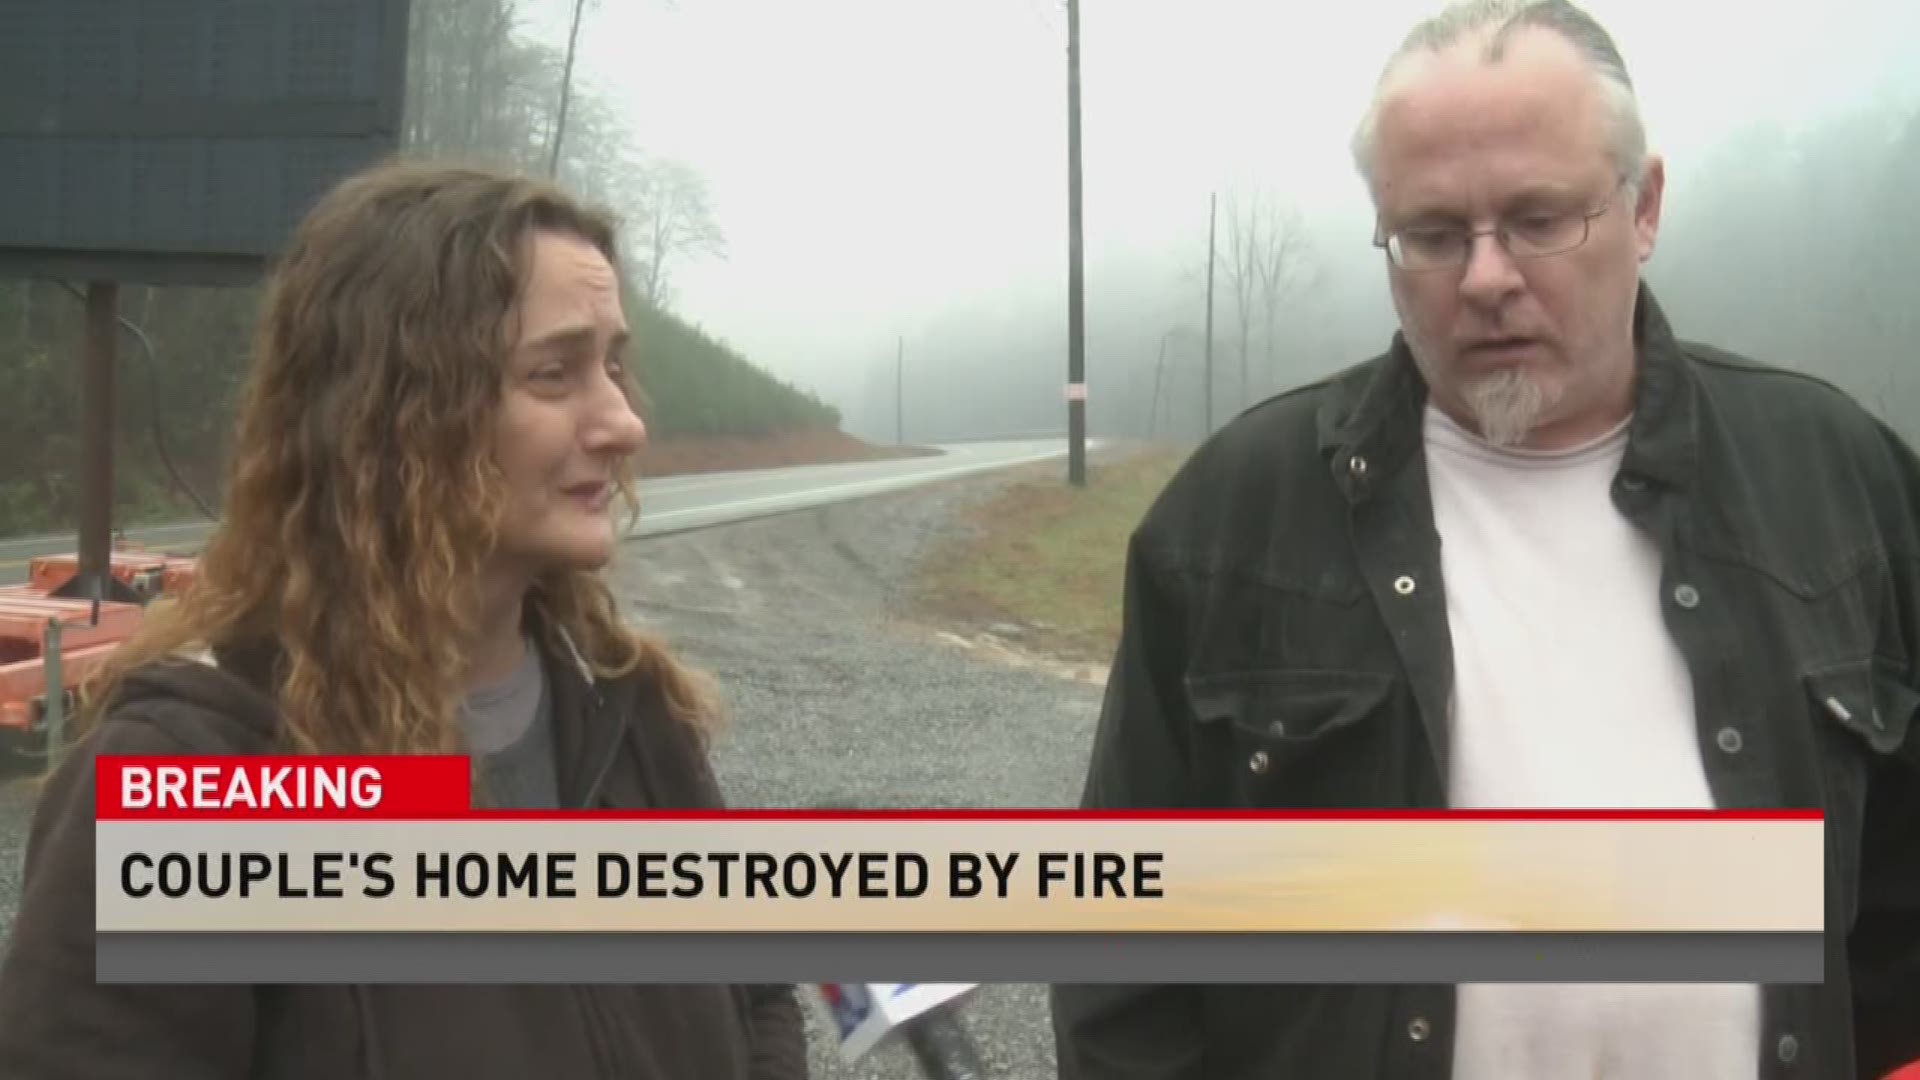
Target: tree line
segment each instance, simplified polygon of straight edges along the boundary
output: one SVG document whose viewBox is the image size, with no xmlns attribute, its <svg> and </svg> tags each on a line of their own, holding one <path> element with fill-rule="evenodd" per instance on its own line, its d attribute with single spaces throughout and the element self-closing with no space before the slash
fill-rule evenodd
<svg viewBox="0 0 1920 1080">
<path fill-rule="evenodd" d="M 572 79 L 561 129 L 562 51 L 523 32 L 529 0 L 412 0 L 402 154 L 546 176 L 551 165 L 559 183 L 621 216 L 627 314 L 635 329 L 634 367 L 644 395 L 640 405 L 653 436 L 759 435 L 840 427 L 839 412 L 816 397 L 773 378 L 728 345 L 673 314 L 675 273 L 693 259 L 723 256 L 726 242 L 702 178 L 686 164 L 645 153 L 622 118 L 621 105 Z M 121 314 L 140 329 L 118 339 L 115 522 L 122 525 L 192 516 L 218 505 L 225 452 L 259 298 L 259 288 L 127 287 L 121 289 Z M 0 280 L 0 436 L 0 536 L 70 529 L 78 515 L 81 305 L 64 282 Z"/>
<path fill-rule="evenodd" d="M 1920 447 L 1920 376 L 1913 368 L 1920 323 L 1920 90 L 1859 101 L 1809 121 L 1774 116 L 1736 120 L 1709 146 L 1671 146 L 1659 246 L 1645 273 L 1680 334 L 1826 379 L 1845 389 Z M 1215 429 L 1248 406 L 1378 353 L 1396 329 L 1382 253 L 1369 245 L 1370 222 L 1317 220 L 1283 183 L 1255 179 L 1220 191 L 1215 224 L 1212 378 L 1206 375 L 1207 202 L 1198 203 L 1180 253 L 1156 265 L 1136 262 L 1089 267 L 1087 294 L 1088 417 L 1094 434 L 1192 441 L 1205 437 L 1209 399 Z M 982 431 L 1064 429 L 1065 321 L 1063 289 L 1011 300 L 1001 311 L 947 314 L 906 342 L 905 425 L 909 441 Z M 895 427 L 896 376 L 891 348 L 876 346 L 865 385 L 849 407 L 858 434 L 888 438 Z"/>
</svg>

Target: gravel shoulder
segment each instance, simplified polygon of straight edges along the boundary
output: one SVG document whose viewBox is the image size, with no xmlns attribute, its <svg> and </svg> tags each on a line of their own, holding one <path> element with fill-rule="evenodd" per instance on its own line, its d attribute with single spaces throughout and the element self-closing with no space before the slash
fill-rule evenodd
<svg viewBox="0 0 1920 1080">
<path fill-rule="evenodd" d="M 611 573 L 628 619 L 662 634 L 685 659 L 716 676 L 732 716 L 715 750 L 715 765 L 731 803 L 741 807 L 1064 807 L 1074 805 L 1100 703 L 1099 671 L 1020 656 L 1001 642 L 966 637 L 925 621 L 915 607 L 914 574 L 976 507 L 1019 472 L 973 477 L 834 506 L 625 545 Z M 994 1077 L 1034 1080 L 1055 1075 L 1045 987 L 1025 984 L 983 986 L 968 999 L 964 1015 Z M 803 986 L 814 1076 L 823 1080 L 872 1080 L 919 1075 L 904 1048 L 885 1044 L 852 1068 L 841 1063 L 815 994 Z M 32 780 L 0 778 L 0 937 L 11 926 L 34 794 Z"/>
<path fill-rule="evenodd" d="M 631 545 L 621 556 L 616 577 L 629 618 L 664 634 L 689 661 L 713 673 L 727 695 L 733 718 L 715 753 L 716 768 L 734 805 L 763 807 L 1067 807 L 1075 804 L 1102 692 L 1086 665 L 1070 668 L 1020 656 L 919 620 L 912 581 L 921 560 L 939 550 L 970 509 L 1000 489 L 1011 474 L 996 474 L 803 513 Z M 1045 987 L 1011 984 L 983 986 L 968 999 L 964 1015 L 994 1076 L 1025 1079 L 1055 1076 Z M 883 1045 L 854 1068 L 840 1063 L 822 1015 L 807 1001 L 814 1075 L 822 1080 L 872 1080 L 919 1075 L 903 1048 Z"/>
<path fill-rule="evenodd" d="M 22 864 L 26 842 L 37 795 L 38 783 L 34 778 L 20 775 L 18 769 L 11 769 L 0 777 L 0 956 L 4 956 L 6 949 L 6 932 L 12 925 L 17 909 L 22 882 Z"/>
</svg>

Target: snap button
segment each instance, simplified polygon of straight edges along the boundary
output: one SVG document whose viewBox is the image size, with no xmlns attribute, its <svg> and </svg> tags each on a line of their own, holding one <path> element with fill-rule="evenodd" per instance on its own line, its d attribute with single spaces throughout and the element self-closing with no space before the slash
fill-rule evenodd
<svg viewBox="0 0 1920 1080">
<path fill-rule="evenodd" d="M 1738 730 L 1731 727 L 1721 728 L 1717 735 L 1716 740 L 1717 744 L 1722 751 L 1729 754 L 1739 753 L 1743 746 L 1743 738 Z"/>
<path fill-rule="evenodd" d="M 1365 476 L 1368 469 L 1368 463 L 1365 457 L 1356 454 L 1348 459 L 1348 468 L 1351 475 L 1357 479 Z"/>
<path fill-rule="evenodd" d="M 1787 1064 L 1792 1064 L 1797 1060 L 1799 1047 L 1797 1038 L 1791 1034 L 1786 1034 L 1779 1039 L 1777 1045 L 1777 1055 L 1780 1061 Z"/>
<path fill-rule="evenodd" d="M 1411 1040 L 1417 1042 L 1424 1042 L 1431 1035 L 1431 1024 L 1425 1017 L 1417 1017 L 1408 1024 L 1408 1035 Z"/>
<path fill-rule="evenodd" d="M 1286 733 L 1286 727 L 1284 721 L 1276 719 L 1270 722 L 1268 726 L 1269 733 L 1276 737 L 1284 737 Z"/>
<path fill-rule="evenodd" d="M 1402 575 L 1395 580 L 1394 585 L 1395 590 L 1401 595 L 1410 595 L 1416 590 L 1416 584 L 1412 576 Z"/>
<path fill-rule="evenodd" d="M 1700 601 L 1700 595 L 1696 588 L 1689 584 L 1680 584 L 1674 589 L 1673 596 L 1676 603 L 1684 609 L 1693 609 L 1697 607 Z"/>
<path fill-rule="evenodd" d="M 1270 769 L 1270 758 L 1267 752 L 1263 750 L 1257 750 L 1249 758 L 1248 767 L 1254 774 L 1264 774 Z"/>
</svg>

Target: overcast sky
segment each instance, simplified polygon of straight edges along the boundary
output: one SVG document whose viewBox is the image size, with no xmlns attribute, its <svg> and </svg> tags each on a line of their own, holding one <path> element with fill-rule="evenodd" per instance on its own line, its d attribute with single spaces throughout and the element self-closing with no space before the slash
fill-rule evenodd
<svg viewBox="0 0 1920 1080">
<path fill-rule="evenodd" d="M 727 259 L 680 269 L 677 308 L 778 375 L 837 398 L 938 315 L 994 310 L 1016 295 L 1064 294 L 1066 247 L 1065 4 L 1050 0 L 594 0 L 582 38 L 579 77 L 624 107 L 642 149 L 683 159 L 707 178 L 730 249 Z M 1238 183 L 1276 187 L 1300 207 L 1319 243 L 1369 273 L 1371 217 L 1346 144 L 1383 59 L 1432 3 L 1386 0 L 1338 4 L 1253 0 L 1087 0 L 1081 12 L 1086 241 L 1089 305 L 1113 275 L 1164 276 L 1169 310 L 1186 303 L 1179 274 L 1204 259 L 1208 191 Z M 1693 166 L 1723 133 L 1751 118 L 1811 124 L 1832 108 L 1914 98 L 1911 47 L 1920 37 L 1920 3 L 1856 0 L 1764 7 L 1740 0 L 1595 0 L 1588 6 L 1615 34 L 1639 87 L 1654 147 L 1669 157 L 1669 206 L 1711 182 Z M 553 15 L 529 29 L 562 43 L 566 1 L 546 0 Z"/>
</svg>

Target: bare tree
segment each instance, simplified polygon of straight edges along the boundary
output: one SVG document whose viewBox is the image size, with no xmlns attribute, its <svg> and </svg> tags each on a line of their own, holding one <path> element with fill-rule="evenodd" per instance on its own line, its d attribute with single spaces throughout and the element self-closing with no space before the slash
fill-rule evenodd
<svg viewBox="0 0 1920 1080">
<path fill-rule="evenodd" d="M 1250 360 L 1255 325 L 1261 330 L 1263 366 L 1262 383 L 1270 386 L 1276 381 L 1280 315 L 1288 300 L 1309 285 L 1312 273 L 1304 230 L 1296 208 L 1271 189 L 1229 189 L 1224 198 L 1225 226 L 1221 268 L 1233 301 L 1240 375 L 1241 408 L 1251 404 L 1254 391 Z"/>
<path fill-rule="evenodd" d="M 723 254 L 724 243 L 703 179 L 683 163 L 649 157 L 640 148 L 618 102 L 577 81 L 573 61 L 583 22 L 598 6 L 597 0 L 565 0 L 573 19 L 565 49 L 548 46 L 520 32 L 528 0 L 414 0 L 406 125 L 407 151 L 425 157 L 466 161 L 563 179 L 569 188 L 616 210 L 626 220 L 636 286 L 659 307 L 668 304 L 672 274 L 687 258 Z"/>
<path fill-rule="evenodd" d="M 543 161 L 547 131 L 554 113 L 553 86 L 559 77 L 560 59 L 556 52 L 526 39 L 519 31 L 520 7 L 516 0 L 415 0 L 411 5 L 411 31 L 404 143 L 408 153 L 439 159 L 459 160 L 499 167 L 531 170 Z"/>
<path fill-rule="evenodd" d="M 568 135 L 560 157 L 559 174 L 565 176 L 566 187 L 589 199 L 614 208 L 631 219 L 645 196 L 645 160 L 620 104 L 599 94 L 583 93 L 574 96 L 567 124 Z"/>
<path fill-rule="evenodd" d="M 1259 291 L 1262 223 L 1263 217 L 1260 199 L 1231 188 L 1224 197 L 1223 206 L 1226 227 L 1221 253 L 1224 275 L 1233 298 L 1240 374 L 1240 407 L 1244 409 L 1250 402 L 1249 361 L 1250 333 Z"/>
<path fill-rule="evenodd" d="M 659 158 L 639 169 L 633 178 L 635 187 L 631 208 L 638 244 L 640 284 L 648 300 L 663 310 L 670 302 L 671 280 L 669 266 L 699 255 L 722 257 L 725 253 L 725 239 L 713 213 L 709 192 L 703 177 L 682 162 Z"/>
<path fill-rule="evenodd" d="M 548 179 L 557 178 L 572 92 L 572 80 L 579 34 L 588 0 L 575 0 L 572 13 L 571 26 L 559 90 L 557 117 L 553 125 L 549 140 L 547 170 Z"/>
<path fill-rule="evenodd" d="M 1264 199 L 1263 228 L 1257 233 L 1255 268 L 1262 321 L 1264 352 L 1264 379 L 1271 391 L 1277 381 L 1278 326 L 1281 308 L 1292 296 L 1308 287 L 1313 274 L 1303 226 L 1295 206 Z"/>
</svg>

